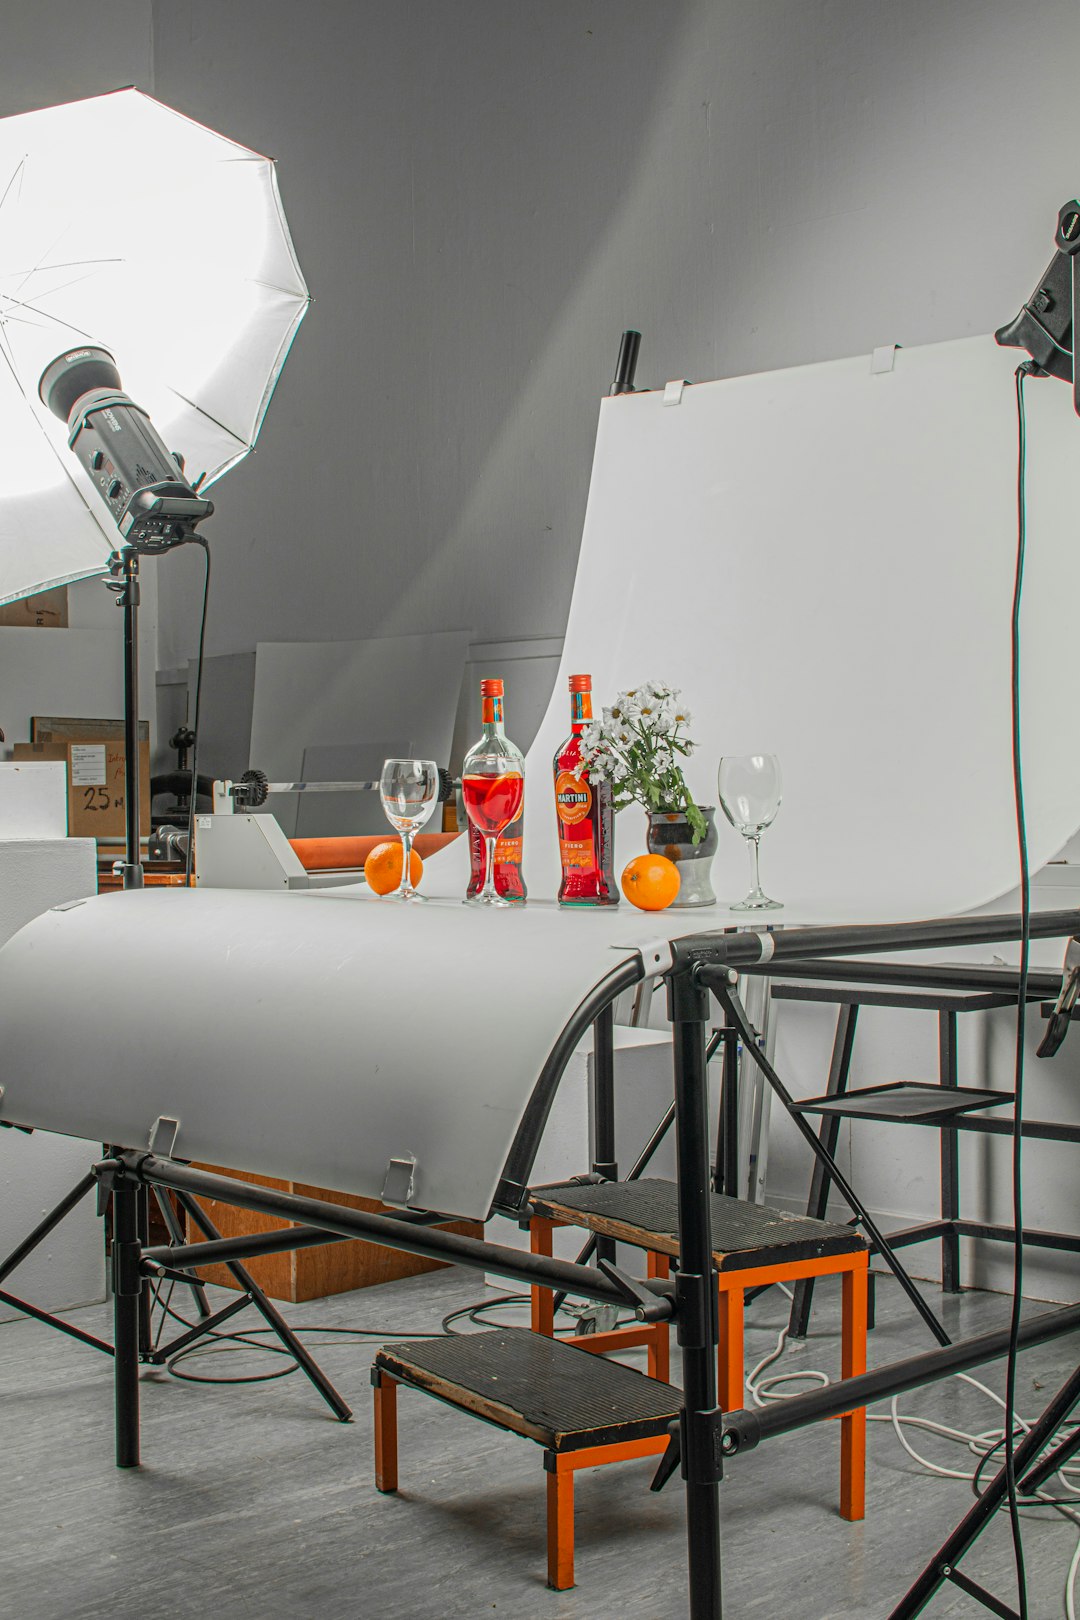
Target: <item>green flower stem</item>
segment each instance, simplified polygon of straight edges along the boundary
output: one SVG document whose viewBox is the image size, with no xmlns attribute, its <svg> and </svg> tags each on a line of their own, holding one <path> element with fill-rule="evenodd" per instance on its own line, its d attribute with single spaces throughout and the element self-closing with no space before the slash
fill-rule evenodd
<svg viewBox="0 0 1080 1620">
<path fill-rule="evenodd" d="M 693 844 L 699 843 L 706 835 L 706 823 L 688 788 L 681 767 L 673 763 L 660 769 L 657 756 L 661 745 L 666 753 L 688 756 L 691 750 L 688 739 L 681 737 L 678 722 L 670 735 L 659 737 L 638 719 L 623 721 L 635 740 L 621 747 L 607 741 L 595 757 L 603 757 L 622 766 L 626 773 L 621 781 L 612 783 L 614 808 L 617 812 L 635 801 L 647 810 L 683 814 L 691 828 Z"/>
</svg>

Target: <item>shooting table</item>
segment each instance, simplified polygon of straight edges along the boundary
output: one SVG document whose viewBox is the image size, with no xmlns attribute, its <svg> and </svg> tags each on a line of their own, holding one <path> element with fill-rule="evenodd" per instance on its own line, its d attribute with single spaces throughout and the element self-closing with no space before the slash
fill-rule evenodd
<svg viewBox="0 0 1080 1620">
<path fill-rule="evenodd" d="M 719 1485 L 728 1437 L 717 1397 L 706 1046 L 713 993 L 729 1006 L 733 973 L 762 961 L 981 944 L 1018 937 L 1017 917 L 656 937 L 658 919 L 599 912 L 567 916 L 543 905 L 491 915 L 449 903 L 405 908 L 330 891 L 306 895 L 144 890 L 63 905 L 30 923 L 0 950 L 0 1023 L 5 1053 L 2 1121 L 112 1143 L 92 1177 L 112 1192 L 117 1463 L 139 1462 L 138 1388 L 140 1304 L 150 1277 L 184 1276 L 209 1259 L 234 1261 L 353 1235 L 632 1310 L 643 1322 L 673 1320 L 684 1360 L 677 1444 L 686 1491 L 691 1620 L 718 1620 L 720 1613 Z M 634 1279 L 603 1258 L 592 1266 L 535 1255 L 434 1228 L 432 1220 L 526 1211 L 530 1169 L 560 1077 L 576 1044 L 594 1026 L 601 1082 L 610 1066 L 611 1005 L 620 993 L 656 973 L 664 977 L 673 1036 L 678 1236 L 677 1277 Z M 147 1247 L 140 1237 L 137 1202 L 144 1186 L 213 1197 L 299 1223 L 289 1230 L 193 1245 Z M 190 1167 L 196 1157 L 243 1163 L 260 1174 L 331 1184 L 399 1207 L 390 1217 L 220 1177 Z M 158 938 L 185 964 L 200 1022 L 177 1029 L 165 1055 L 155 1001 Z M 1069 936 L 1080 929 L 1080 911 L 1035 916 L 1035 937 Z M 50 1016 L 57 984 L 65 986 L 66 1018 Z M 863 1228 L 888 1259 L 888 1247 L 863 1211 Z M 1064 1332 L 1067 1313 L 1055 1313 L 1046 1332 Z M 851 1195 L 834 1163 L 833 1183 Z"/>
</svg>

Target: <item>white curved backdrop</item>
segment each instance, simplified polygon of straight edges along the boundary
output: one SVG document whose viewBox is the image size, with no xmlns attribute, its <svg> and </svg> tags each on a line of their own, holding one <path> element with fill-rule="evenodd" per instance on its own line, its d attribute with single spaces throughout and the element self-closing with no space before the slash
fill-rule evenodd
<svg viewBox="0 0 1080 1620">
<path fill-rule="evenodd" d="M 606 400 L 601 408 L 591 490 L 563 661 L 550 708 L 529 757 L 526 871 L 531 894 L 551 895 L 557 879 L 549 758 L 568 727 L 567 673 L 591 670 L 597 704 L 645 677 L 682 687 L 701 746 L 687 773 L 700 802 L 716 804 L 716 764 L 722 753 L 769 751 L 782 757 L 785 803 L 762 843 L 764 886 L 788 905 L 771 923 L 804 917 L 903 920 L 967 910 L 1007 893 L 1016 883 L 1009 726 L 1009 630 L 1016 547 L 1016 426 L 1013 371 L 1019 356 L 982 337 L 896 352 L 894 370 L 873 375 L 870 356 L 686 387 L 678 405 L 653 392 Z M 1031 866 L 1050 859 L 1080 826 L 1080 751 L 1071 740 L 1070 672 L 1080 589 L 1080 546 L 1074 492 L 1080 432 L 1067 387 L 1049 379 L 1027 383 L 1029 524 L 1023 623 L 1023 733 Z M 722 844 L 714 867 L 718 896 L 737 899 L 749 886 L 744 844 L 718 813 Z M 618 867 L 644 847 L 643 818 L 633 806 L 617 819 Z M 707 927 L 721 919 L 711 910 L 696 914 Z"/>
</svg>

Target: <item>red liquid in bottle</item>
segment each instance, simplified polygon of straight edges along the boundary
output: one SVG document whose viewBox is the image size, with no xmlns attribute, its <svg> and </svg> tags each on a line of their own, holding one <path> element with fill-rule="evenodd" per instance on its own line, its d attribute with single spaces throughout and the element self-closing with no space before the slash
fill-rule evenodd
<svg viewBox="0 0 1080 1620">
<path fill-rule="evenodd" d="M 524 817 L 523 806 L 516 819 L 498 836 L 495 847 L 495 868 L 494 879 L 496 892 L 504 898 L 524 903 L 527 897 L 527 890 L 522 871 Z M 470 897 L 482 891 L 486 875 L 486 846 L 484 838 L 470 820 L 468 824 L 468 833 L 471 875 L 466 895 Z"/>
<path fill-rule="evenodd" d="M 465 774 L 462 779 L 462 794 L 470 821 L 483 833 L 493 837 L 503 831 L 520 813 L 524 791 L 524 781 L 521 773 L 507 773 L 494 777 Z"/>
<path fill-rule="evenodd" d="M 590 783 L 582 773 L 581 732 L 592 717 L 591 676 L 574 675 L 570 677 L 572 732 L 554 758 L 555 794 L 562 878 L 557 898 L 561 905 L 606 906 L 619 904 L 619 893 L 614 876 L 614 812 L 610 786 L 605 782 Z"/>
</svg>

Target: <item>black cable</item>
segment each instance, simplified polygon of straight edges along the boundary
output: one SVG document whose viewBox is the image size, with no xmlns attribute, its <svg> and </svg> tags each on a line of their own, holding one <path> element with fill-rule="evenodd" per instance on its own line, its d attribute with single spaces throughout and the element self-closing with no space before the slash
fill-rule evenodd
<svg viewBox="0 0 1080 1620">
<path fill-rule="evenodd" d="M 265 1327 L 230 1333 L 211 1328 L 206 1329 L 203 1338 L 215 1343 L 193 1342 L 167 1358 L 163 1364 L 167 1373 L 181 1381 L 234 1385 L 279 1379 L 299 1369 L 299 1363 L 290 1357 L 290 1366 L 271 1373 L 224 1377 L 213 1377 L 177 1371 L 178 1364 L 189 1357 L 230 1352 L 245 1348 L 270 1354 L 290 1356 L 290 1352 L 279 1344 L 264 1344 L 253 1342 L 262 1337 L 276 1336 L 276 1328 Z M 419 1338 L 434 1338 L 447 1336 L 444 1331 L 370 1328 L 352 1328 L 306 1325 L 292 1328 L 294 1332 L 377 1339 L 381 1342 Z M 172 1283 L 166 1298 L 162 1301 L 160 1281 L 154 1288 L 153 1305 L 160 1306 L 163 1319 L 153 1345 L 158 1348 L 165 1318 L 170 1318 L 188 1330 L 198 1326 L 171 1306 Z M 336 1348 L 317 1341 L 306 1343 L 309 1349 Z"/>
<path fill-rule="evenodd" d="M 190 540 L 203 548 L 205 563 L 202 606 L 197 659 L 195 696 L 190 763 L 191 778 L 188 810 L 187 845 L 185 860 L 185 886 L 191 886 L 193 867 L 196 806 L 198 788 L 197 761 L 199 741 L 199 724 L 205 641 L 211 569 L 211 555 L 208 543 L 204 536 L 193 532 Z"/>
<path fill-rule="evenodd" d="M 1019 865 L 1021 913 L 1020 956 L 1017 1011 L 1012 1144 L 1012 1190 L 1014 1237 L 1013 1289 L 1010 1322 L 1010 1336 L 1006 1368 L 1004 1432 L 1006 1492 L 1012 1534 L 1020 1620 L 1028 1620 L 1026 1577 L 1015 1463 L 1016 1384 L 1023 1283 L 1023 1181 L 1022 1177 L 1024 1050 L 1030 941 L 1030 881 L 1022 773 L 1020 693 L 1020 616 L 1026 545 L 1026 425 L 1023 383 L 1035 368 L 1030 360 L 1017 367 L 1015 377 L 1017 420 L 1017 546 L 1011 621 L 1011 720 L 1013 784 Z"/>
</svg>

